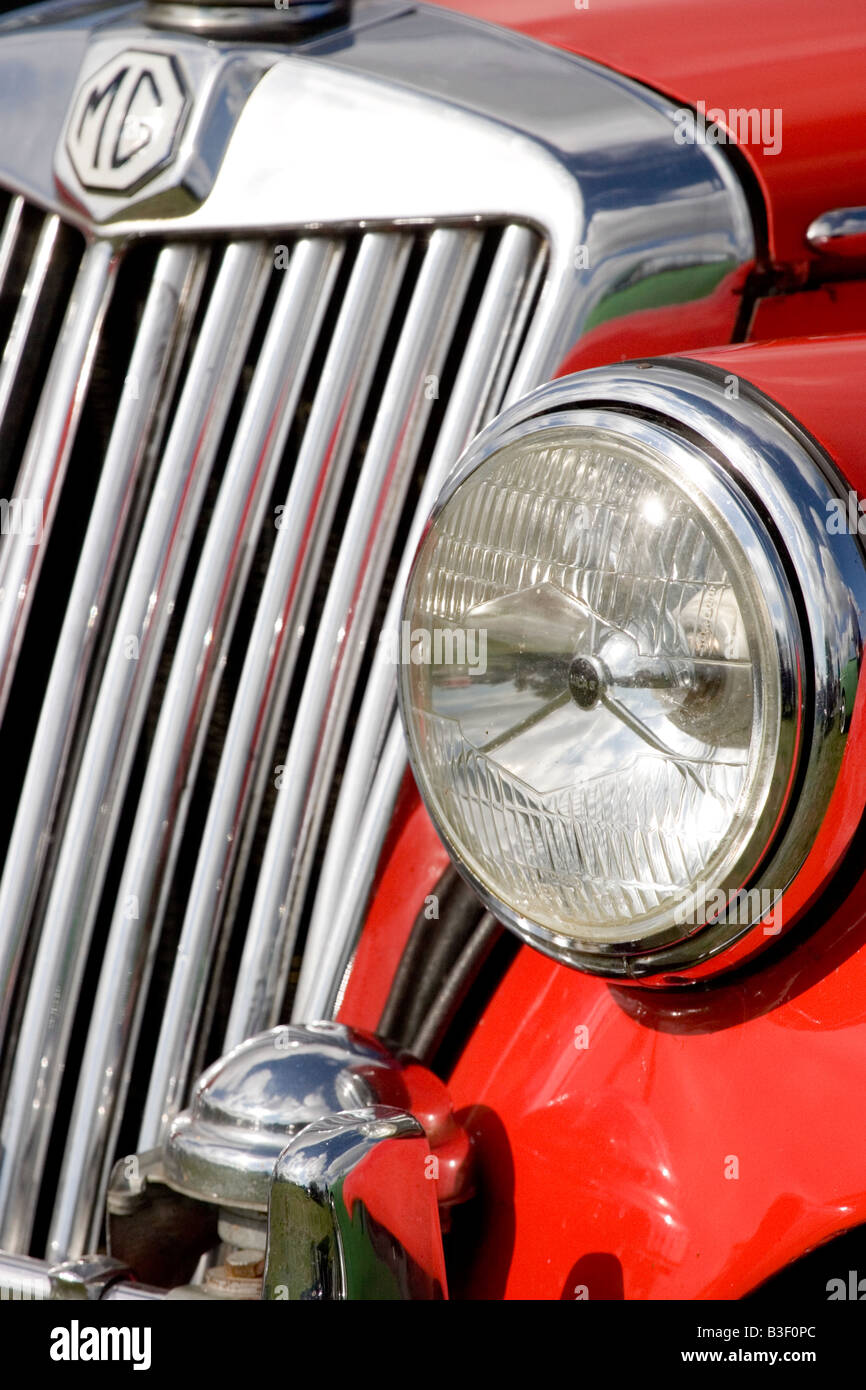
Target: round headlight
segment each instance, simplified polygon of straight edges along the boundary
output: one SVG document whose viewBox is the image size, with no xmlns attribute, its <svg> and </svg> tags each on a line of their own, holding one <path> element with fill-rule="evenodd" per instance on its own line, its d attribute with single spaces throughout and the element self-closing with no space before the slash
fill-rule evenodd
<svg viewBox="0 0 866 1390">
<path fill-rule="evenodd" d="M 766 498 L 710 444 L 680 422 L 645 409 L 635 415 L 598 401 L 574 402 L 575 378 L 528 398 L 526 420 L 503 417 L 473 446 L 448 488 L 420 546 L 405 598 L 401 639 L 401 701 L 413 768 L 435 824 L 462 870 L 501 919 L 547 953 L 591 969 L 637 975 L 688 967 L 725 949 L 759 921 L 774 935 L 781 897 L 809 848 L 802 823 L 790 834 L 816 731 L 810 727 L 816 693 L 811 630 Z M 828 482 L 810 460 L 819 495 Z"/>
</svg>

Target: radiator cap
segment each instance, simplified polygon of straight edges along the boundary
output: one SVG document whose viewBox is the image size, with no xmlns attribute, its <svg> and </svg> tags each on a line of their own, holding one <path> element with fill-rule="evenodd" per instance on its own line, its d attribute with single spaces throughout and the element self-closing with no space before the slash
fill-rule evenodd
<svg viewBox="0 0 866 1390">
<path fill-rule="evenodd" d="M 206 3 L 186 3 L 182 0 L 149 0 L 146 13 L 149 24 L 154 27 L 231 38 L 281 37 L 288 42 L 298 41 L 339 25 L 347 24 L 351 18 L 352 0 L 275 0 L 269 5 L 259 0 L 210 0 Z"/>
</svg>

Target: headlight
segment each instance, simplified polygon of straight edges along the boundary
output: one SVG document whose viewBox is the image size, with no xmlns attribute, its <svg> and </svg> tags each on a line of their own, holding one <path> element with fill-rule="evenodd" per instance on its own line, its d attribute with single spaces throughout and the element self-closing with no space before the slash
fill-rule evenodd
<svg viewBox="0 0 866 1390">
<path fill-rule="evenodd" d="M 735 420 L 722 389 L 680 367 L 596 371 L 543 389 L 493 425 L 473 446 L 450 483 L 420 547 L 405 599 L 401 637 L 401 700 L 413 767 L 434 821 L 462 870 L 501 919 L 548 954 L 604 973 L 642 975 L 690 969 L 726 949 L 762 920 L 765 935 L 779 934 L 782 898 L 808 853 L 836 780 L 844 739 L 826 706 L 834 688 L 830 668 L 858 653 L 864 569 L 853 537 L 827 537 L 825 500 L 834 490 L 814 451 L 758 403 L 737 401 Z"/>
</svg>

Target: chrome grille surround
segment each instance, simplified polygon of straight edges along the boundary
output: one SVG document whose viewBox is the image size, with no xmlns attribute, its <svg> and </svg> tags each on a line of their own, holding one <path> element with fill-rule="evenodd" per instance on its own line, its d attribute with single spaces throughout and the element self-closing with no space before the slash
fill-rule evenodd
<svg viewBox="0 0 866 1390">
<path fill-rule="evenodd" d="M 377 624 L 395 624 L 405 574 L 433 500 L 462 449 L 489 418 L 549 376 L 584 331 L 617 311 L 617 293 L 672 269 L 740 276 L 754 251 L 746 203 L 718 149 L 678 147 L 664 102 L 590 65 L 439 12 L 375 4 L 349 44 L 338 34 L 294 50 L 225 48 L 146 29 L 107 9 L 98 22 L 0 23 L 0 124 L 9 134 L 0 180 L 10 194 L 0 239 L 0 276 L 12 264 L 25 216 L 41 218 L 0 371 L 0 404 L 26 359 L 58 239 L 77 227 L 86 242 L 48 374 L 21 457 L 15 495 L 46 498 L 42 543 L 4 536 L 0 567 L 0 655 L 7 693 L 25 634 L 56 517 L 75 481 L 76 441 L 106 359 L 105 332 L 133 256 L 153 245 L 152 265 L 131 298 L 137 321 L 53 652 L 0 891 L 0 999 L 9 1025 L 0 1176 L 0 1247 L 26 1251 L 53 1155 L 64 1154 L 46 1246 L 56 1260 L 97 1243 L 106 1169 L 130 1127 L 129 1076 L 143 1065 L 146 1092 L 136 1147 L 156 1145 L 181 1104 L 208 1037 L 209 999 L 237 923 L 243 948 L 223 1046 L 261 1030 L 282 1015 L 296 941 L 307 930 L 294 1016 L 326 1015 L 335 1007 L 406 763 L 391 669 L 369 658 Z M 195 99 L 175 161 L 126 199 L 81 186 L 63 142 L 64 122 L 79 84 L 128 48 L 172 55 L 181 64 Z M 256 591 L 245 644 L 242 615 L 273 489 L 284 483 L 287 508 Z M 194 793 L 220 697 L 232 685 L 205 814 L 194 809 Z M 200 834 L 175 936 L 165 928 L 177 865 Z M 162 994 L 148 995 L 163 935 L 175 954 Z M 159 1036 L 145 1043 L 147 998 L 161 999 Z M 270 810 L 264 796 L 277 762 L 289 772 Z M 244 902 L 244 873 L 262 855 L 253 901 Z M 291 248 L 286 270 L 273 270 L 274 242 Z M 66 1056 L 78 1058 L 78 1080 L 63 1087 Z M 523 82 L 510 93 L 501 76 L 520 70 Z M 240 644 L 234 682 L 224 673 Z"/>
</svg>

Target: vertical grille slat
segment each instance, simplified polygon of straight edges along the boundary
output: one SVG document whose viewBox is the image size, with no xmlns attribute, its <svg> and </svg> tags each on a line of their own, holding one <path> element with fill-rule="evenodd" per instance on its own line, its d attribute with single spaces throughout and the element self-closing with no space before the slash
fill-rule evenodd
<svg viewBox="0 0 866 1390">
<path fill-rule="evenodd" d="M 527 243 L 527 228 L 511 227 L 506 230 L 502 239 L 499 290 L 504 299 L 514 295 L 515 308 L 510 323 L 503 321 L 500 347 L 483 421 L 488 421 L 523 395 L 529 387 L 518 389 L 517 370 L 522 362 L 522 352 L 529 326 L 539 306 L 539 296 L 547 263 L 547 248 L 532 235 Z M 491 298 L 491 314 L 497 314 Z M 528 260 L 525 271 L 523 267 L 524 257 Z M 510 275 L 515 277 L 508 288 Z"/>
<path fill-rule="evenodd" d="M 393 751 L 403 743 L 400 729 L 391 732 L 389 751 L 377 773 L 377 757 L 395 713 L 396 672 L 387 662 L 373 661 L 329 834 L 308 933 L 293 1012 L 295 1018 L 326 1017 L 346 964 L 344 944 L 355 936 L 343 923 L 360 924 L 382 842 L 380 828 L 383 816 L 390 816 L 407 762 Z M 465 352 L 449 406 L 423 486 L 382 628 L 383 632 L 397 632 L 403 594 L 414 554 L 430 513 L 451 467 L 475 433 L 499 409 L 508 375 L 502 368 L 503 360 L 513 362 L 519 343 L 519 327 L 526 317 L 537 286 L 538 262 L 537 241 L 527 229 L 513 226 L 503 233 Z"/>
<path fill-rule="evenodd" d="M 134 752 L 182 569 L 221 432 L 232 399 L 265 286 L 266 258 L 260 245 L 235 242 L 226 249 L 188 373 L 136 554 L 106 665 L 60 849 L 12 1070 L 2 1132 L 3 1166 L 0 1176 L 0 1244 L 16 1249 L 28 1241 L 34 1213 L 36 1185 L 43 1170 L 69 1036 L 95 914 Z"/>
<path fill-rule="evenodd" d="M 179 316 L 190 312 L 190 276 L 200 253 L 193 247 L 163 250 L 151 286 L 129 368 L 128 387 L 120 401 L 55 654 L 0 884 L 0 1036 L 3 1027 L 41 874 L 70 745 L 80 711 L 83 693 L 134 489 L 145 455 L 149 429 L 165 375 Z"/>
<path fill-rule="evenodd" d="M 45 540 L 50 533 L 99 336 L 99 327 L 109 301 L 116 261 L 109 243 L 93 243 L 84 255 L 42 394 L 16 485 L 16 498 L 38 500 L 42 507 L 42 541 L 32 545 L 25 534 L 6 535 L 0 559 L 0 719 L 6 706 L 26 618 L 40 569 Z M 39 294 L 47 273 L 60 222 L 52 216 L 45 223 L 24 292 L 21 315 L 16 317 L 10 341 L 14 344 L 9 358 L 3 357 L 14 381 L 24 354 L 29 351 Z"/>
<path fill-rule="evenodd" d="M 22 492 L 46 498 L 42 545 L 2 537 L 0 635 L 8 703 L 1 732 L 14 756 L 14 795 L 6 809 L 10 846 L 0 881 L 0 1020 L 13 1040 L 0 1075 L 0 1246 L 64 1259 L 99 1244 L 107 1172 L 123 1146 L 154 1147 L 187 1098 L 194 1071 L 241 1037 L 286 1015 L 298 962 L 300 999 L 332 997 L 336 961 L 326 916 L 345 934 L 347 911 L 340 889 L 365 899 L 406 762 L 401 729 L 393 719 L 393 671 L 384 682 L 371 640 L 392 620 L 421 519 L 465 442 L 501 407 L 525 365 L 546 251 L 536 232 L 501 222 L 289 231 L 285 270 L 263 235 L 247 240 L 89 242 L 52 214 L 0 189 L 0 351 L 6 345 L 7 408 L 0 400 L 0 463 Z"/>
<path fill-rule="evenodd" d="M 195 1031 L 202 1011 L 210 961 L 225 904 L 226 890 L 245 819 L 255 819 L 260 798 L 253 793 L 257 760 L 266 773 L 277 730 L 274 715 L 281 710 L 294 667 L 315 580 L 340 487 L 349 462 L 376 365 L 408 259 L 409 239 L 393 234 L 368 234 L 362 240 L 295 466 L 274 551 L 263 588 L 218 769 L 179 943 L 151 1074 L 139 1140 L 141 1148 L 156 1145 L 180 1104 L 189 1075 Z"/>
<path fill-rule="evenodd" d="M 326 804 L 329 783 L 372 613 L 413 465 L 430 412 L 431 398 L 425 384 L 440 377 L 480 247 L 480 233 L 439 230 L 433 232 L 405 319 L 362 468 L 319 626 L 314 648 L 284 763 L 291 773 L 278 791 L 225 1038 L 226 1048 L 274 1022 L 287 983 L 304 882 L 309 871 L 310 855 Z"/>
<path fill-rule="evenodd" d="M 25 204 L 24 198 L 19 195 L 12 198 L 9 203 L 3 223 L 2 233 L 0 233 L 0 298 L 4 294 L 8 276 L 21 226 Z"/>
<path fill-rule="evenodd" d="M 235 437 L 198 566 L 152 745 L 102 966 L 49 1239 L 49 1255 L 57 1259 L 87 1244 L 100 1181 L 124 1097 L 124 1073 L 161 923 L 160 882 L 168 878 L 180 845 L 189 793 L 209 721 L 226 645 L 232 633 L 255 542 L 341 258 L 339 243 L 322 238 L 303 240 L 294 248 Z M 128 921 L 124 905 L 135 898 L 137 917 Z"/>
<path fill-rule="evenodd" d="M 27 274 L 0 365 L 0 417 L 6 414 L 32 333 L 60 229 L 60 218 L 56 216 L 45 217 Z M 6 255 L 7 272 L 14 253 L 14 235 L 19 229 L 21 218 L 15 218 Z"/>
</svg>

